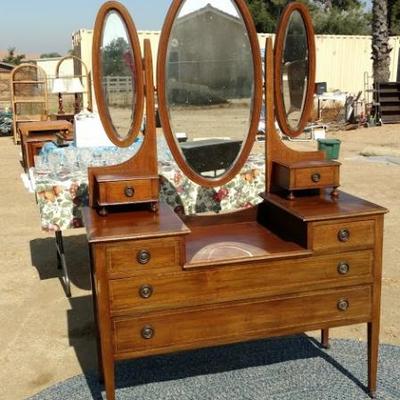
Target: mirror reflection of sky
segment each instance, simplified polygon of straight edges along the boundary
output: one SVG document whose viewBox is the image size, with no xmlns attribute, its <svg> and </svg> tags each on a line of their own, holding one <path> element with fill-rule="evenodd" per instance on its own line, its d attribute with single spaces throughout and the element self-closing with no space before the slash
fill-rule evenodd
<svg viewBox="0 0 400 400">
<path fill-rule="evenodd" d="M 119 37 L 123 38 L 128 42 L 127 32 L 126 31 L 125 26 L 120 17 L 116 12 L 112 12 L 108 14 L 106 21 L 104 32 L 103 31 L 102 46 L 104 47 L 110 44 L 114 40 Z"/>
<path fill-rule="evenodd" d="M 197 10 L 206 7 L 208 3 L 213 7 L 218 9 L 233 16 L 237 17 L 239 16 L 233 1 L 231 0 L 186 0 L 183 5 L 179 13 L 180 18 L 181 17 Z"/>
</svg>

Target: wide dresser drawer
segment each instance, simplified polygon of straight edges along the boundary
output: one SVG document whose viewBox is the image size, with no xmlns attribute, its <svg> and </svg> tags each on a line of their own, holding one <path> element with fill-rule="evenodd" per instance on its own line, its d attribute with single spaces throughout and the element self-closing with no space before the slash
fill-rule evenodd
<svg viewBox="0 0 400 400">
<path fill-rule="evenodd" d="M 312 229 L 311 236 L 311 248 L 316 252 L 344 251 L 361 248 L 373 248 L 375 241 L 375 221 L 371 219 L 372 220 L 350 221 L 352 222 L 345 221 L 319 222 L 311 225 Z"/>
<path fill-rule="evenodd" d="M 255 338 L 260 338 L 270 335 L 307 330 L 322 326 L 370 321 L 371 315 L 371 286 L 364 286 L 355 288 L 316 292 L 308 295 L 220 304 L 179 310 L 144 314 L 140 316 L 113 318 L 113 341 L 116 358 L 124 358 L 124 354 L 132 356 L 140 356 L 233 342 Z"/>
<path fill-rule="evenodd" d="M 169 238 L 141 240 L 136 240 L 111 244 L 106 247 L 106 258 L 108 277 L 113 279 L 140 275 L 144 273 L 149 273 L 153 274 L 157 272 L 174 271 L 180 270 L 183 263 L 182 254 L 182 238 L 178 237 L 171 237 Z"/>
<path fill-rule="evenodd" d="M 226 266 L 214 268 L 202 268 L 195 270 L 181 270 L 176 273 L 155 274 L 150 271 L 139 276 L 122 279 L 114 279 L 109 281 L 110 310 L 114 316 L 128 311 L 139 311 L 213 303 L 219 303 L 227 301 L 299 292 L 303 291 L 368 283 L 372 283 L 373 250 L 365 250 L 332 255 L 327 255 L 290 260 L 254 263 L 250 266 Z"/>
</svg>

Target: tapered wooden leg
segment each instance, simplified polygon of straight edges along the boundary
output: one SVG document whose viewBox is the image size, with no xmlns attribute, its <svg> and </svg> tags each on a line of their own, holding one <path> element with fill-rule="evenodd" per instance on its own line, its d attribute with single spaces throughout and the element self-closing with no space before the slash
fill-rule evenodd
<svg viewBox="0 0 400 400">
<path fill-rule="evenodd" d="M 329 339 L 329 328 L 326 328 L 321 330 L 321 344 L 323 348 L 328 349 L 330 348 Z"/>
<path fill-rule="evenodd" d="M 379 322 L 372 322 L 368 324 L 368 386 L 369 396 L 372 398 L 376 398 L 377 382 L 377 370 L 378 362 L 379 340 Z"/>
<path fill-rule="evenodd" d="M 110 362 L 103 363 L 104 378 L 104 382 L 105 386 L 107 400 L 115 400 L 115 374 L 114 361 Z"/>
<path fill-rule="evenodd" d="M 93 298 L 96 316 L 97 333 L 99 338 L 100 349 L 99 360 L 99 370 L 103 372 L 106 395 L 107 400 L 115 400 L 115 361 L 113 356 L 112 329 L 111 318 L 109 305 L 108 280 L 106 265 L 106 252 L 103 247 L 90 245 L 90 250 L 92 285 Z"/>
</svg>

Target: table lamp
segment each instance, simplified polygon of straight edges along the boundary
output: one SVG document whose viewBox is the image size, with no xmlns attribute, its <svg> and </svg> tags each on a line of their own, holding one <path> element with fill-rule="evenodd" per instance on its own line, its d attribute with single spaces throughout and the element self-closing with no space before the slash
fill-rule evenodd
<svg viewBox="0 0 400 400">
<path fill-rule="evenodd" d="M 74 111 L 76 115 L 80 112 L 81 108 L 81 103 L 79 94 L 83 93 L 84 91 L 83 85 L 78 77 L 73 77 L 68 83 L 67 93 L 73 93 L 75 97 Z"/>
<path fill-rule="evenodd" d="M 55 78 L 53 82 L 52 93 L 58 93 L 58 113 L 60 114 L 64 114 L 63 103 L 62 93 L 64 93 L 67 91 L 67 87 L 65 83 L 65 80 L 61 78 Z"/>
</svg>

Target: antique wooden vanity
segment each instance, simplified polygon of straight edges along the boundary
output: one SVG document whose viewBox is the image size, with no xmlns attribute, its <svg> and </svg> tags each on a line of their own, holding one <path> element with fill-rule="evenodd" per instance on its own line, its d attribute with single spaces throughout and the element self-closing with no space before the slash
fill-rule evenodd
<svg viewBox="0 0 400 400">
<path fill-rule="evenodd" d="M 328 346 L 329 328 L 364 322 L 368 328 L 368 391 L 374 398 L 376 389 L 382 267 L 383 208 L 337 190 L 339 183 L 339 163 L 325 161 L 322 152 L 298 152 L 286 147 L 275 130 L 275 115 L 284 134 L 295 136 L 302 132 L 311 111 L 315 68 L 315 53 L 313 31 L 307 11 L 303 5 L 292 3 L 283 13 L 277 36 L 274 55 L 270 39 L 266 42 L 265 85 L 266 120 L 265 169 L 266 184 L 258 205 L 231 213 L 179 217 L 167 204 L 158 204 L 156 139 L 152 62 L 149 42 L 145 41 L 143 64 L 135 29 L 129 14 L 118 2 L 103 4 L 96 21 L 94 44 L 94 81 L 101 118 L 111 139 L 120 146 L 127 146 L 139 135 L 144 139 L 140 150 L 126 163 L 112 167 L 90 168 L 90 205 L 84 215 L 91 258 L 92 284 L 98 334 L 100 370 L 104 377 L 108 400 L 115 399 L 114 363 L 120 360 L 321 329 L 323 346 Z M 194 0 L 174 0 L 165 21 L 158 54 L 157 77 L 158 106 L 163 130 L 172 153 L 181 170 L 192 180 L 205 187 L 216 187 L 228 182 L 241 170 L 253 147 L 263 98 L 262 62 L 256 34 L 250 14 L 244 0 L 208 1 L 198 8 Z M 109 99 L 106 83 L 108 49 L 117 42 L 124 43 L 124 51 L 120 53 L 121 73 L 132 78 L 127 126 L 120 128 L 117 113 Z M 177 137 L 179 132 L 185 132 L 192 149 L 203 140 L 215 140 L 214 145 L 243 141 L 229 168 L 223 161 L 210 171 L 195 166 L 205 164 L 206 155 L 197 163 L 186 158 Z M 143 136 L 139 132 L 145 102 L 146 121 Z"/>
</svg>

